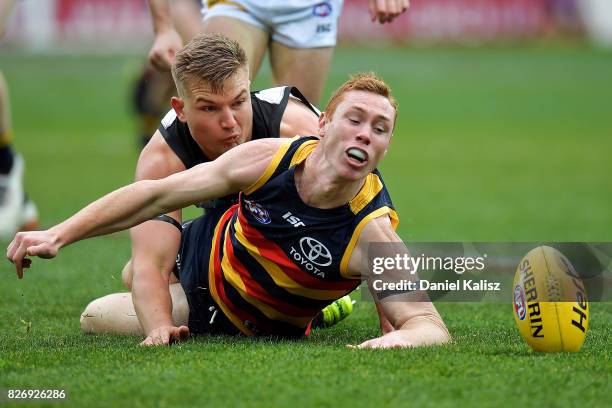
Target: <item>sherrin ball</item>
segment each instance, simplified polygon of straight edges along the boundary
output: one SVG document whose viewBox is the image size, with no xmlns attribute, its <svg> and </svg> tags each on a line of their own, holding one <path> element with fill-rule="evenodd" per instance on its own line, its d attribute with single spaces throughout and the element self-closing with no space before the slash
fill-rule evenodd
<svg viewBox="0 0 612 408">
<path fill-rule="evenodd" d="M 515 273 L 513 289 L 514 318 L 521 335 L 533 350 L 540 352 L 578 352 L 584 341 L 589 321 L 589 307 L 586 290 L 580 276 L 566 257 L 556 249 L 549 246 L 540 246 L 531 250 L 520 262 Z"/>
</svg>

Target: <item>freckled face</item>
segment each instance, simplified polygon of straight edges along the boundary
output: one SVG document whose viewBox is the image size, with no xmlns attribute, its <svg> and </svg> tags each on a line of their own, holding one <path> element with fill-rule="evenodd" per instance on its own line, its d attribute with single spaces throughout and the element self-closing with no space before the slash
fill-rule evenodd
<svg viewBox="0 0 612 408">
<path fill-rule="evenodd" d="M 321 135 L 325 144 L 325 156 L 340 177 L 352 180 L 357 180 L 364 177 L 375 169 L 385 154 L 391 139 L 395 117 L 395 111 L 388 99 L 383 96 L 364 91 L 349 91 L 337 107 L 331 119 L 322 115 L 320 122 Z"/>
</svg>

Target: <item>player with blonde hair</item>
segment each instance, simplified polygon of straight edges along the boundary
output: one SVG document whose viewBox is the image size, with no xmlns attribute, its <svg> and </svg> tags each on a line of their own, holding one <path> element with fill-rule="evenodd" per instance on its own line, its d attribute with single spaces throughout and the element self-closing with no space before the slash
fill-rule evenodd
<svg viewBox="0 0 612 408">
<path fill-rule="evenodd" d="M 14 263 L 19 278 L 31 263 L 30 256 L 54 257 L 61 248 L 78 240 L 128 228 L 161 213 L 193 203 L 241 191 L 239 202 L 231 207 L 215 223 L 206 217 L 195 221 L 183 232 L 178 273 L 185 295 L 175 305 L 183 311 L 173 320 L 171 316 L 148 334 L 143 344 L 166 344 L 186 337 L 190 332 L 256 335 L 300 336 L 307 332 L 311 320 L 327 302 L 339 298 L 371 276 L 363 268 L 362 258 L 367 257 L 370 242 L 403 244 L 395 229 L 398 219 L 385 186 L 376 168 L 388 149 L 395 123 L 397 106 L 387 85 L 373 75 L 358 75 L 333 96 L 336 104 L 331 114 L 322 113 L 319 120 L 318 138 L 263 139 L 247 143 L 230 150 L 216 160 L 161 180 L 138 182 L 108 194 L 64 222 L 46 231 L 17 234 L 7 250 L 7 258 Z M 450 336 L 436 309 L 423 293 L 414 293 L 414 301 L 380 302 L 382 313 L 394 329 L 379 337 L 362 342 L 357 348 L 413 347 L 449 342 Z M 207 232 L 213 229 L 213 239 Z"/>
</svg>

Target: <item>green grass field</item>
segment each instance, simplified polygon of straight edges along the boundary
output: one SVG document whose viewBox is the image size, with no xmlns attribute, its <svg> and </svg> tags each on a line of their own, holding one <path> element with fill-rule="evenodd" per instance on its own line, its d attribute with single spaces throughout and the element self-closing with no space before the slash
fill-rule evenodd
<svg viewBox="0 0 612 408">
<path fill-rule="evenodd" d="M 200 338 L 170 348 L 139 348 L 137 337 L 92 336 L 80 334 L 78 315 L 91 299 L 122 289 L 120 270 L 130 253 L 128 235 L 124 233 L 75 244 L 53 261 L 36 260 L 24 280 L 18 282 L 8 261 L 1 264 L 0 389 L 66 389 L 69 398 L 58 405 L 91 406 L 126 405 L 135 407 L 191 405 L 212 406 L 462 406 L 610 406 L 612 303 L 591 303 L 591 327 L 581 353 L 544 355 L 531 352 L 514 327 L 511 304 L 441 303 L 437 305 L 455 340 L 450 346 L 412 350 L 350 350 L 343 347 L 378 335 L 374 306 L 361 302 L 350 319 L 331 329 L 315 331 L 309 340 L 293 342 L 220 337 Z M 347 78 L 348 71 L 375 70 L 392 85 L 400 104 L 400 115 L 392 145 L 382 170 L 401 218 L 399 232 L 405 241 L 612 241 L 612 121 L 610 117 L 612 53 L 573 46 L 486 49 L 338 49 L 325 95 Z M 2 53 L 0 64 L 11 89 L 16 146 L 27 159 L 27 187 L 39 206 L 44 226 L 55 224 L 99 196 L 130 181 L 138 154 L 128 107 L 128 86 L 139 66 L 140 57 L 35 57 Z M 266 69 L 254 88 L 268 86 Z"/>
</svg>

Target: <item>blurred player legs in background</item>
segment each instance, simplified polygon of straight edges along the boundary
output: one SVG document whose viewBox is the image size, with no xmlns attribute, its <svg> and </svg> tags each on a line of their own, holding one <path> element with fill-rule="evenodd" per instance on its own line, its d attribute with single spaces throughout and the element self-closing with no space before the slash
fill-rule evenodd
<svg viewBox="0 0 612 408">
<path fill-rule="evenodd" d="M 219 32 L 239 42 L 247 53 L 250 63 L 251 78 L 255 78 L 265 54 L 268 49 L 274 84 L 289 84 L 301 90 L 307 99 L 317 104 L 320 99 L 336 42 L 338 20 L 343 5 L 341 0 L 333 0 L 325 2 L 305 1 L 274 1 L 262 6 L 255 1 L 219 2 L 209 1 L 204 10 L 204 30 L 208 32 Z"/>
<path fill-rule="evenodd" d="M 223 2 L 210 0 L 204 2 L 204 22 L 200 30 L 207 32 L 217 32 L 237 41 L 245 49 L 249 63 L 251 80 L 255 77 L 267 50 L 269 50 L 274 83 L 281 85 L 289 85 L 298 87 L 308 100 L 316 105 L 320 99 L 336 42 L 338 21 L 343 4 L 342 0 L 317 1 L 297 0 L 268 1 L 264 7 L 258 1 L 240 0 Z M 151 63 L 160 70 L 169 70 L 174 54 L 182 47 L 181 35 L 176 31 L 183 24 L 174 24 L 168 0 L 149 0 L 155 34 L 155 40 L 149 55 Z M 390 22 L 407 9 L 409 5 L 409 0 L 370 0 L 369 7 L 372 20 L 382 23 Z"/>
<path fill-rule="evenodd" d="M 167 72 L 158 71 L 147 63 L 142 68 L 142 69 L 132 88 L 131 100 L 134 113 L 136 115 L 137 127 L 137 141 L 140 147 L 144 147 L 149 141 L 151 137 L 155 132 L 159 124 L 160 119 L 168 110 L 168 102 L 172 96 L 176 96 L 176 92 L 171 74 Z"/>
<path fill-rule="evenodd" d="M 237 41 L 247 53 L 251 81 L 255 78 L 267 49 L 270 53 L 270 62 L 275 84 L 296 86 L 311 102 L 317 105 L 322 93 L 336 43 L 338 19 L 342 8 L 343 0 L 323 1 L 284 1 L 270 2 L 264 7 L 253 1 L 203 1 L 204 20 L 199 10 L 200 0 L 174 0 L 171 6 L 169 0 L 149 0 L 156 38 L 149 55 L 150 62 L 161 71 L 146 66 L 136 84 L 133 95 L 134 108 L 139 118 L 138 133 L 140 142 L 145 145 L 156 129 L 159 120 L 167 110 L 167 100 L 176 92 L 168 70 L 176 52 L 199 32 L 217 32 Z M 372 22 L 389 23 L 409 7 L 409 0 L 371 0 L 369 6 Z"/>
<path fill-rule="evenodd" d="M 149 65 L 145 66 L 136 84 L 133 94 L 133 105 L 138 118 L 138 137 L 142 145 L 146 144 L 156 129 L 160 119 L 167 111 L 169 98 L 176 93 L 171 76 L 168 71 L 175 52 L 182 48 L 182 44 L 187 42 L 200 32 L 219 32 L 237 41 L 246 52 L 249 63 L 250 80 L 254 78 L 258 71 L 269 44 L 275 84 L 292 84 L 301 89 L 306 89 L 305 97 L 316 95 L 316 101 L 320 96 L 333 51 L 332 47 L 292 49 L 275 41 L 270 41 L 270 34 L 264 26 L 249 15 L 244 9 L 233 3 L 206 2 L 204 21 L 200 12 L 200 2 L 196 0 L 175 0 L 171 5 L 166 1 L 153 0 L 149 2 L 157 37 L 151 53 L 158 52 L 164 57 L 149 57 L 158 70 Z M 335 32 L 325 33 L 328 45 L 335 44 Z M 304 64 L 303 61 L 317 61 L 317 64 Z M 340 0 L 337 12 L 339 16 Z M 306 12 L 310 14 L 310 6 Z"/>
<path fill-rule="evenodd" d="M 146 61 L 134 85 L 132 96 L 132 105 L 137 118 L 137 137 L 140 147 L 145 146 L 157 129 L 161 118 L 168 112 L 169 106 L 168 102 L 172 96 L 176 96 L 176 89 L 170 72 L 157 70 Z M 185 44 L 201 31 L 202 20 L 200 12 L 200 0 L 173 0 L 171 8 L 171 16 L 177 31 Z"/>
<path fill-rule="evenodd" d="M 38 228 L 38 213 L 35 205 L 27 196 L 23 188 L 23 182 L 24 162 L 21 156 L 17 155 L 12 148 L 12 130 L 10 116 L 10 108 L 7 83 L 0 71 L 0 238 L 6 238 L 12 236 L 17 230 L 32 229 Z M 6 22 L 14 4 L 15 0 L 9 0 L 0 4 L 0 39 L 4 33 Z"/>
</svg>

